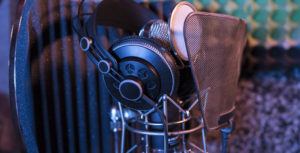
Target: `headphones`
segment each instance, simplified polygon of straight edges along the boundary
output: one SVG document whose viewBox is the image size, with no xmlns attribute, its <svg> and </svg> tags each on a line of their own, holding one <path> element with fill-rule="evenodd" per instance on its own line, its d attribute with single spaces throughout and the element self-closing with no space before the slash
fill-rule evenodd
<svg viewBox="0 0 300 153">
<path fill-rule="evenodd" d="M 195 89 L 191 72 L 186 58 L 182 58 L 182 54 L 176 51 L 177 45 L 168 37 L 172 35 L 172 27 L 170 28 L 168 24 L 158 18 L 153 12 L 130 0 L 103 0 L 96 8 L 95 12 L 88 18 L 80 28 L 77 27 L 73 28 L 80 33 L 80 47 L 88 56 L 94 64 L 96 64 L 103 77 L 106 87 L 113 98 L 130 108 L 140 110 L 147 110 L 153 107 L 148 102 L 149 100 L 156 101 L 165 94 L 171 97 L 175 97 L 179 99 L 183 99 L 194 93 Z M 111 26 L 119 28 L 130 33 L 138 33 L 140 35 L 126 36 L 113 43 L 109 49 L 105 49 L 101 43 L 97 30 L 100 26 Z M 175 39 L 178 35 L 173 31 Z M 174 16 L 172 22 L 177 19 Z M 195 10 L 193 7 L 191 10 Z"/>
</svg>

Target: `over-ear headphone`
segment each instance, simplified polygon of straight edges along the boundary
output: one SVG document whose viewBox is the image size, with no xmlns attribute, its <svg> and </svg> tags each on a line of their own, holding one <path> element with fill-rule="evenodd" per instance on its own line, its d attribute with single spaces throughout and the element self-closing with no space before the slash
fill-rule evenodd
<svg viewBox="0 0 300 153">
<path fill-rule="evenodd" d="M 161 21 L 154 13 L 138 4 L 129 0 L 103 0 L 97 7 L 95 11 L 84 24 L 81 29 L 77 28 L 80 32 L 80 45 L 83 51 L 85 51 L 90 59 L 97 65 L 99 70 L 104 76 L 104 80 L 109 93 L 117 100 L 126 106 L 134 109 L 147 110 L 153 107 L 146 101 L 150 100 L 157 101 L 162 95 L 166 94 L 173 97 L 179 98 L 183 98 L 194 92 L 194 86 L 192 77 L 186 61 L 178 56 L 172 45 L 166 45 L 165 40 L 149 34 L 147 30 L 160 27 L 154 24 L 160 24 L 165 28 L 167 24 Z M 100 26 L 113 26 L 134 33 L 140 33 L 140 35 L 128 36 L 122 38 L 113 43 L 108 50 L 104 48 L 97 34 L 97 28 Z M 163 29 L 153 29 L 159 31 L 163 34 L 169 35 L 169 29 L 161 28 Z"/>
</svg>

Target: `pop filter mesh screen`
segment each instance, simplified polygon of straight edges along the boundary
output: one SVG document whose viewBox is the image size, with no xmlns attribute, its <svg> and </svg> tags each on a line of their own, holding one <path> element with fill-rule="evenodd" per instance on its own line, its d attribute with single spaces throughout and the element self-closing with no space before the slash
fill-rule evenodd
<svg viewBox="0 0 300 153">
<path fill-rule="evenodd" d="M 193 75 L 198 91 L 198 95 L 201 100 L 202 113 L 207 128 L 210 130 L 216 129 L 228 121 L 232 116 L 235 105 L 235 100 L 237 89 L 237 84 L 240 72 L 240 67 L 243 50 L 246 40 L 246 25 L 244 21 L 233 17 L 211 13 L 196 12 L 189 15 L 185 21 L 184 34 L 188 53 Z"/>
</svg>

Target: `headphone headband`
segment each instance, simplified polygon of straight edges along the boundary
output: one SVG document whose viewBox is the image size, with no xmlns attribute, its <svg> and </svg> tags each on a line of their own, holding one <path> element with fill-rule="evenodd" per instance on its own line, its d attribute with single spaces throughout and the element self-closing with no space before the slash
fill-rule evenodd
<svg viewBox="0 0 300 153">
<path fill-rule="evenodd" d="M 95 23 L 93 24 L 107 26 L 111 26 L 123 29 L 130 32 L 138 33 L 141 28 L 148 22 L 151 20 L 154 20 L 159 19 L 158 16 L 148 9 L 130 0 L 104 0 L 97 6 L 94 16 L 95 14 Z"/>
<path fill-rule="evenodd" d="M 82 30 L 84 36 L 94 40 L 90 40 L 93 42 L 94 46 L 99 53 L 104 59 L 109 59 L 113 66 L 117 64 L 116 60 L 114 58 L 103 46 L 100 42 L 101 42 L 97 36 L 97 30 L 98 26 L 111 26 L 119 28 L 129 32 L 136 33 L 148 22 L 151 20 L 158 19 L 158 18 L 153 12 L 134 2 L 129 0 L 104 0 L 98 4 L 95 11 L 91 16 L 91 17 L 85 24 Z M 94 55 L 90 55 L 90 58 L 94 59 Z M 97 61 L 96 59 L 93 61 Z"/>
</svg>

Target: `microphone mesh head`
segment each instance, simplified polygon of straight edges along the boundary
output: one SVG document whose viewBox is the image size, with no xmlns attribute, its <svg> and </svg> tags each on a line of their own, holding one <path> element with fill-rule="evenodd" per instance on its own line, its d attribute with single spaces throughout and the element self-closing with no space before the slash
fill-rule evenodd
<svg viewBox="0 0 300 153">
<path fill-rule="evenodd" d="M 150 38 L 158 42 L 162 45 L 167 48 L 170 48 L 170 44 L 169 39 L 170 41 L 169 34 L 169 25 L 165 22 L 162 20 L 153 20 L 149 22 L 140 30 L 139 36 L 141 36 L 145 37 Z"/>
<path fill-rule="evenodd" d="M 202 113 L 206 126 L 210 130 L 215 129 L 225 124 L 232 116 L 235 106 L 235 100 L 238 80 L 240 72 L 240 66 L 243 50 L 246 40 L 246 25 L 244 21 L 230 16 L 222 15 L 211 13 L 197 12 L 189 15 L 185 22 L 184 32 L 189 59 L 198 91 L 198 96 L 201 100 L 202 108 Z M 206 97 L 202 93 L 207 91 Z"/>
</svg>

